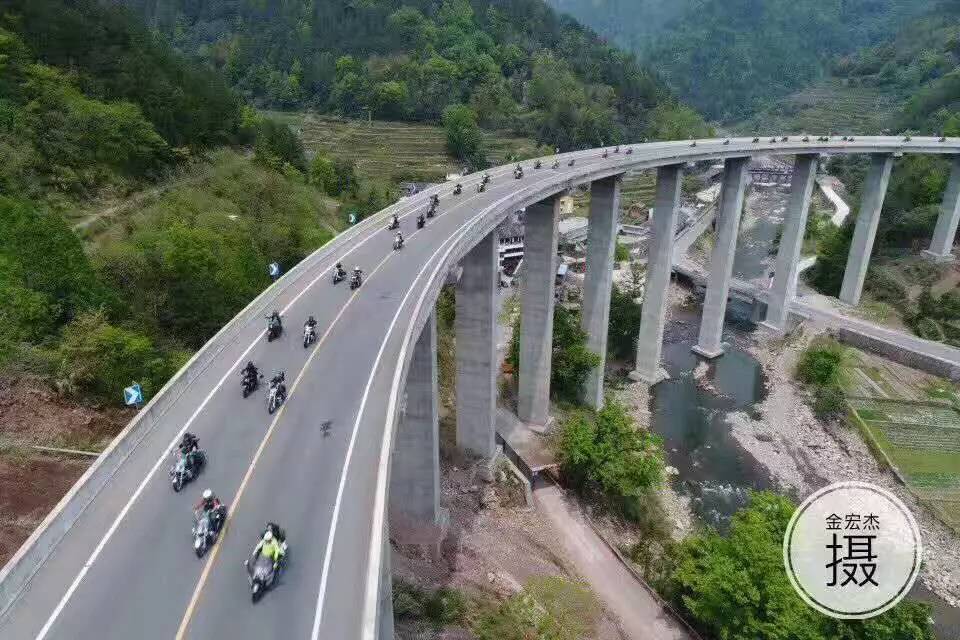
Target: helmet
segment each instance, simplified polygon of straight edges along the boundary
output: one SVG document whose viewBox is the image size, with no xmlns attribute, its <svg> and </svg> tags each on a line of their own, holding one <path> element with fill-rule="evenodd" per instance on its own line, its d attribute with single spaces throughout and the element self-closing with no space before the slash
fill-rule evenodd
<svg viewBox="0 0 960 640">
<path fill-rule="evenodd" d="M 264 534 L 263 537 L 263 541 L 264 543 L 268 543 L 272 541 L 273 537 L 272 531 L 269 529 L 267 529 Z"/>
<path fill-rule="evenodd" d="M 359 266 L 355 266 L 354 270 L 356 271 L 360 271 L 361 270 Z"/>
<path fill-rule="evenodd" d="M 253 363 L 252 360 L 248 360 L 246 367 L 249 369 L 255 368 Z"/>
<path fill-rule="evenodd" d="M 337 269 L 342 267 L 342 263 L 338 261 L 336 264 Z"/>
<path fill-rule="evenodd" d="M 212 499 L 213 498 L 213 494 L 212 490 L 208 488 L 203 491 L 202 496 L 203 500 L 207 501 Z"/>
<path fill-rule="evenodd" d="M 310 321 L 314 321 L 314 316 L 312 315 L 310 315 L 308 319 Z"/>
</svg>

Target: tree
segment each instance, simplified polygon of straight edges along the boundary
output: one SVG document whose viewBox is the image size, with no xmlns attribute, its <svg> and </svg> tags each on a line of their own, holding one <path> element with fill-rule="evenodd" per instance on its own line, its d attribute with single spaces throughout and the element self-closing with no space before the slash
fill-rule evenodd
<svg viewBox="0 0 960 640">
<path fill-rule="evenodd" d="M 553 334 L 553 351 L 551 371 L 551 392 L 556 398 L 574 402 L 578 401 L 584 383 L 592 370 L 600 364 L 601 360 L 599 355 L 590 351 L 586 345 L 587 334 L 580 326 L 580 318 L 578 314 L 558 305 L 554 311 Z"/>
<path fill-rule="evenodd" d="M 371 101 L 371 107 L 377 116 L 390 119 L 397 119 L 405 114 L 409 97 L 409 93 L 406 83 L 399 81 L 389 81 L 376 84 L 372 90 Z"/>
<path fill-rule="evenodd" d="M 311 163 L 309 178 L 311 183 L 326 194 L 335 196 L 338 191 L 338 181 L 334 163 L 330 158 L 318 152 Z"/>
<path fill-rule="evenodd" d="M 476 120 L 476 114 L 468 107 L 464 105 L 452 105 L 443 112 L 443 123 L 446 131 L 447 145 L 450 152 L 458 158 L 471 163 L 475 166 L 481 166 L 485 163 L 482 150 L 482 135 Z"/>
<path fill-rule="evenodd" d="M 662 446 L 659 437 L 637 426 L 623 405 L 610 399 L 596 415 L 585 411 L 576 412 L 561 425 L 557 452 L 564 476 L 571 485 L 581 492 L 598 490 L 622 509 L 628 509 L 627 505 L 639 499 L 662 482 L 664 465 Z"/>
<path fill-rule="evenodd" d="M 660 590 L 687 614 L 696 627 L 713 637 L 729 640 L 837 640 L 933 640 L 928 606 L 908 601 L 868 621 L 839 621 L 828 618 L 806 605 L 790 584 L 783 563 L 783 539 L 795 506 L 788 498 L 769 492 L 752 493 L 749 505 L 735 514 L 726 535 L 710 530 L 687 538 L 673 548 Z"/>
<path fill-rule="evenodd" d="M 642 312 L 642 307 L 628 292 L 622 291 L 618 286 L 612 286 L 611 297 L 608 336 L 608 352 L 612 357 L 620 359 L 632 359 L 636 353 L 636 342 L 640 327 Z"/>
<path fill-rule="evenodd" d="M 297 135 L 286 125 L 265 117 L 259 124 L 255 142 L 255 157 L 259 162 L 278 170 L 286 163 L 301 171 L 306 170 L 306 162 L 303 144 Z"/>
</svg>

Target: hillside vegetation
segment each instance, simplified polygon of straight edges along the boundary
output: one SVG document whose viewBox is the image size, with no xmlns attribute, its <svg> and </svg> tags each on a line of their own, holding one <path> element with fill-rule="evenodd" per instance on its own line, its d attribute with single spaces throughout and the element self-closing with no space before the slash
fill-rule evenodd
<svg viewBox="0 0 960 640">
<path fill-rule="evenodd" d="M 0 372 L 39 374 L 64 391 L 89 401 L 119 402 L 121 389 L 136 379 L 150 396 L 196 349 L 269 282 L 265 265 L 274 260 L 287 269 L 331 236 L 338 223 L 328 211 L 328 199 L 306 181 L 304 151 L 289 129 L 254 114 L 213 72 L 190 65 L 125 12 L 90 0 L 14 0 L 0 10 L 0 170 Z M 222 144 L 252 144 L 252 157 L 222 148 Z M 85 247 L 66 219 L 82 222 Z"/>
<path fill-rule="evenodd" d="M 776 100 L 826 76 L 834 56 L 846 54 L 890 37 L 904 20 L 931 7 L 936 0 L 648 0 L 641 4 L 611 0 L 551 0 L 551 4 L 562 8 L 614 40 L 637 51 L 643 61 L 660 74 L 675 92 L 709 118 L 726 121 L 744 118 Z"/>
<path fill-rule="evenodd" d="M 540 0 L 442 0 L 382 0 L 375 2 L 349 2 L 345 0 L 296 0 L 278 4 L 254 1 L 182 0 L 160 3 L 149 0 L 123 0 L 179 49 L 206 62 L 247 98 L 259 106 L 278 109 L 313 109 L 348 116 L 372 116 L 384 119 L 438 122 L 449 105 L 467 104 L 483 128 L 509 130 L 564 149 L 657 136 L 657 126 L 675 112 L 696 131 L 705 130 L 699 118 L 691 120 L 661 84 L 629 54 L 609 46 L 569 17 L 559 16 Z"/>
</svg>

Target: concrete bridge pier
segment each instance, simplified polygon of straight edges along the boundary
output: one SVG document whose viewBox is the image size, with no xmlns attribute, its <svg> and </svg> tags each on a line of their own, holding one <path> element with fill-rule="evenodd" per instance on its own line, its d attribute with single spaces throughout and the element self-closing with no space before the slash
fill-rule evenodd
<svg viewBox="0 0 960 640">
<path fill-rule="evenodd" d="M 854 307 L 860 301 L 878 224 L 893 164 L 894 156 L 888 153 L 871 154 L 871 167 L 864 187 L 860 210 L 857 219 L 853 239 L 847 261 L 839 299 Z"/>
<path fill-rule="evenodd" d="M 692 348 L 693 352 L 707 359 L 713 359 L 723 354 L 722 335 L 739 227 L 742 214 L 750 157 L 728 158 L 724 164 L 724 172 L 717 218 L 718 229 L 716 241 L 711 257 L 707 291 L 703 308 L 698 343 Z"/>
<path fill-rule="evenodd" d="M 456 291 L 455 335 L 457 344 L 456 359 L 457 447 L 469 453 L 488 460 L 493 456 L 495 449 L 495 430 L 497 387 L 496 303 L 498 267 L 498 252 L 495 232 L 492 232 L 467 254 L 462 262 L 463 271 Z"/>
<path fill-rule="evenodd" d="M 604 392 L 603 388 L 613 274 L 613 264 L 616 244 L 620 199 L 621 180 L 618 175 L 593 182 L 591 186 L 591 204 L 588 231 L 586 265 L 581 325 L 587 336 L 587 348 L 601 356 L 601 362 L 591 373 L 584 385 L 583 400 L 589 406 L 597 410 L 603 407 Z"/>
<path fill-rule="evenodd" d="M 953 156 L 952 161 L 952 169 L 948 184 L 944 194 L 940 212 L 930 247 L 923 253 L 928 257 L 938 262 L 950 262 L 954 260 L 952 250 L 960 218 L 960 156 Z"/>
<path fill-rule="evenodd" d="M 653 218 L 653 227 L 640 329 L 638 339 L 635 370 L 630 373 L 631 379 L 653 385 L 669 376 L 660 366 L 660 360 L 669 289 L 683 165 L 677 164 L 658 168 L 657 189 Z"/>
<path fill-rule="evenodd" d="M 545 428 L 549 421 L 549 403 L 552 357 L 552 331 L 554 311 L 560 205 L 560 198 L 555 196 L 526 208 L 524 219 L 524 269 L 521 292 L 520 358 L 518 410 L 519 419 L 531 425 Z"/>
<path fill-rule="evenodd" d="M 762 325 L 773 332 L 782 333 L 786 328 L 790 305 L 795 295 L 799 260 L 805 232 L 813 187 L 817 171 L 818 156 L 813 154 L 796 156 L 791 186 L 791 192 L 776 260 L 774 280 L 769 294 L 766 318 Z"/>
<path fill-rule="evenodd" d="M 405 528 L 419 526 L 432 527 L 439 523 L 440 515 L 440 495 L 437 342 L 436 312 L 430 317 L 415 345 L 412 359 L 407 375 L 404 404 L 398 424 L 393 447 L 389 489 L 391 518 Z"/>
</svg>

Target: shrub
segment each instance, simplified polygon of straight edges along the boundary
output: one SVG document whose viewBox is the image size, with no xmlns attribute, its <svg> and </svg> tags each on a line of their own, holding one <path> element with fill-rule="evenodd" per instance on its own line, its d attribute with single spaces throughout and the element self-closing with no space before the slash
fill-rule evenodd
<svg viewBox="0 0 960 640">
<path fill-rule="evenodd" d="M 592 637 L 602 610 L 600 603 L 585 584 L 570 581 L 560 577 L 542 577 L 530 579 L 522 592 L 510 598 L 495 610 L 482 615 L 473 629 L 479 640 L 576 640 Z"/>
<path fill-rule="evenodd" d="M 645 496 L 646 492 L 662 483 L 664 464 L 662 446 L 659 436 L 638 428 L 624 406 L 611 400 L 596 414 L 585 411 L 575 412 L 561 424 L 557 444 L 557 455 L 565 478 L 572 487 L 581 492 L 597 490 L 627 515 L 631 514 L 632 503 Z"/>
<path fill-rule="evenodd" d="M 614 285 L 611 294 L 610 310 L 608 332 L 608 353 L 615 358 L 624 359 L 633 359 L 636 354 L 636 342 L 641 322 L 642 312 L 642 305 L 636 302 L 629 292 L 624 291 Z"/>
<path fill-rule="evenodd" d="M 823 386 L 840 385 L 843 377 L 843 365 L 846 357 L 844 348 L 833 340 L 825 340 L 812 343 L 803 353 L 797 367 L 797 377 L 804 383 L 816 386 Z"/>
<path fill-rule="evenodd" d="M 185 359 L 183 355 L 166 356 L 157 349 L 149 338 L 140 334 L 110 325 L 102 312 L 85 312 L 65 327 L 59 351 L 60 361 L 58 376 L 60 386 L 66 390 L 83 392 L 102 400 L 111 400 L 119 402 L 123 388 L 134 382 L 140 382 L 146 398 L 159 390 Z"/>
</svg>

